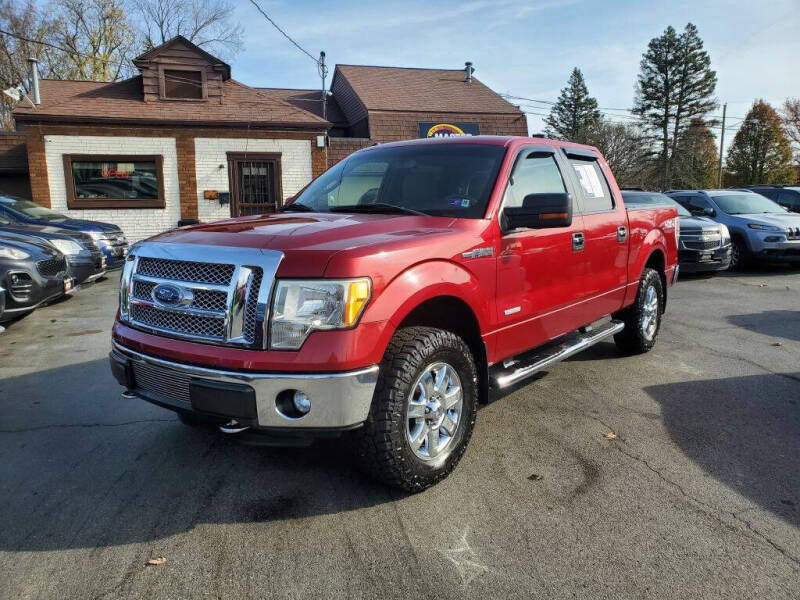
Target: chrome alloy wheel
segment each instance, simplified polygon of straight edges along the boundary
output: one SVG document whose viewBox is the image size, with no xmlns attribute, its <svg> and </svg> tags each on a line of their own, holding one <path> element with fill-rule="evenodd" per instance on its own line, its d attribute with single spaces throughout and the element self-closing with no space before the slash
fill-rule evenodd
<svg viewBox="0 0 800 600">
<path fill-rule="evenodd" d="M 659 302 L 658 295 L 654 286 L 650 284 L 645 291 L 644 300 L 642 311 L 641 326 L 642 332 L 647 340 L 651 340 L 655 334 L 658 324 L 658 316 Z"/>
<path fill-rule="evenodd" d="M 452 366 L 443 362 L 436 362 L 426 367 L 412 387 L 411 395 L 406 410 L 406 438 L 415 454 L 423 460 L 433 460 L 448 450 L 455 435 L 462 412 L 463 400 L 463 392 L 458 374 Z"/>
</svg>

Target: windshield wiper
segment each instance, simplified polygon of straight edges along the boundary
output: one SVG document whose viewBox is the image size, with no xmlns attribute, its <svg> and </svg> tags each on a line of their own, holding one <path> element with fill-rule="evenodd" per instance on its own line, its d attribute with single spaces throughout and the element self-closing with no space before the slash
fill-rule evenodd
<svg viewBox="0 0 800 600">
<path fill-rule="evenodd" d="M 313 209 L 309 206 L 297 203 L 293 203 L 284 206 L 279 209 L 280 212 L 289 212 L 291 211 L 296 212 L 313 212 Z"/>
<path fill-rule="evenodd" d="M 421 216 L 431 216 L 426 213 L 413 209 L 398 205 L 378 202 L 377 203 L 350 205 L 335 206 L 329 208 L 330 212 L 396 212 L 416 215 Z"/>
</svg>

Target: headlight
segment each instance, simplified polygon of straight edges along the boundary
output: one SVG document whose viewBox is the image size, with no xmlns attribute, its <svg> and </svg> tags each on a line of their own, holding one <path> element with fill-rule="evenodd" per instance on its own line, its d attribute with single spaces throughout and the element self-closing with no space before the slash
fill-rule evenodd
<svg viewBox="0 0 800 600">
<path fill-rule="evenodd" d="M 748 223 L 747 225 L 750 229 L 762 231 L 783 231 L 779 227 L 771 225 L 766 225 L 754 223 Z"/>
<path fill-rule="evenodd" d="M 29 253 L 23 250 L 10 246 L 0 245 L 0 258 L 3 258 L 17 260 L 21 260 L 26 259 L 30 257 Z"/>
<path fill-rule="evenodd" d="M 366 278 L 347 280 L 282 280 L 277 283 L 270 319 L 270 349 L 295 350 L 300 348 L 310 333 L 316 330 L 346 329 L 356 324 L 371 296 L 371 281 Z"/>
<path fill-rule="evenodd" d="M 50 240 L 51 244 L 64 254 L 69 256 L 78 254 L 83 251 L 83 247 L 76 242 L 69 240 L 63 240 L 57 239 L 55 240 Z"/>
<path fill-rule="evenodd" d="M 721 241 L 723 246 L 728 244 L 730 241 L 730 232 L 726 225 L 720 224 Z"/>
</svg>

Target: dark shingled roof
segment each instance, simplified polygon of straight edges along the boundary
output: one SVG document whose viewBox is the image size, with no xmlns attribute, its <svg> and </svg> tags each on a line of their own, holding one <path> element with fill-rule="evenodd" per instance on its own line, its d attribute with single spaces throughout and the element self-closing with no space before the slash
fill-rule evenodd
<svg viewBox="0 0 800 600">
<path fill-rule="evenodd" d="M 87 122 L 167 123 L 205 125 L 237 125 L 324 129 L 330 124 L 321 118 L 276 96 L 267 94 L 231 79 L 223 82 L 224 102 L 184 102 L 180 101 L 144 102 L 141 76 L 114 83 L 58 80 L 41 80 L 41 104 L 34 109 L 28 101 L 21 101 L 13 111 L 14 118 L 19 121 L 48 120 L 52 121 Z"/>
<path fill-rule="evenodd" d="M 254 88 L 267 95 L 276 97 L 288 102 L 293 105 L 316 115 L 322 118 L 322 111 L 321 90 L 276 88 Z M 327 102 L 327 120 L 335 125 L 344 126 L 348 125 L 347 120 L 333 96 L 329 96 Z"/>
<path fill-rule="evenodd" d="M 498 114 L 521 114 L 520 110 L 478 80 L 473 77 L 471 83 L 466 83 L 464 70 L 458 70 L 348 65 L 337 65 L 334 77 L 343 76 L 368 110 L 385 110 Z"/>
</svg>

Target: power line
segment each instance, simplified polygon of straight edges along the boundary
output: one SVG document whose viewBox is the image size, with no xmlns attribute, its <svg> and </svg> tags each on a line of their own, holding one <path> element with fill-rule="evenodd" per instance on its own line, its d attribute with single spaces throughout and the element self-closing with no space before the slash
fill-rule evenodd
<svg viewBox="0 0 800 600">
<path fill-rule="evenodd" d="M 319 65 L 320 61 L 305 49 L 282 29 L 260 6 L 255 0 L 249 0 L 256 8 L 272 25 L 276 29 L 291 43 L 299 50 L 306 55 L 312 60 Z"/>
</svg>

